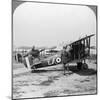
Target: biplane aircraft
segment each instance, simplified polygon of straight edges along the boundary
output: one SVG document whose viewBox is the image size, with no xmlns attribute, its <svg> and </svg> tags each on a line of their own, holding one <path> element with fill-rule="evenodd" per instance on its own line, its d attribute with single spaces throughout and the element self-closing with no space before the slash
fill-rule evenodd
<svg viewBox="0 0 100 100">
<path fill-rule="evenodd" d="M 21 63 L 22 63 L 22 62 L 24 55 L 25 55 L 30 51 L 32 47 L 21 47 L 17 48 L 14 52 L 14 58 L 16 62 Z M 51 55 L 52 50 L 56 48 L 56 46 L 53 46 L 49 48 L 47 47 L 41 47 L 36 49 L 40 52 L 40 55 L 43 56 L 45 55 L 45 57 L 49 55 Z"/>
<path fill-rule="evenodd" d="M 70 58 L 67 58 L 70 60 L 66 62 L 68 63 L 66 64 L 72 63 L 76 63 L 77 65 L 77 69 L 79 70 L 84 69 L 88 69 L 88 65 L 86 63 L 86 61 L 85 61 L 90 54 L 90 40 L 93 35 L 94 37 L 94 34 L 88 36 L 86 36 L 80 39 L 70 43 L 65 46 L 70 46 L 71 50 L 70 48 L 68 52 L 70 53 Z M 49 52 L 52 54 L 45 57 L 46 56 L 40 56 L 40 60 L 34 59 L 31 58 L 33 57 L 29 55 L 25 56 L 24 57 L 23 62 L 26 68 L 29 68 L 27 69 L 32 70 L 32 72 L 37 69 L 40 68 L 46 67 L 59 64 L 63 62 L 62 61 L 61 54 L 62 50 L 58 51 L 56 50 L 50 50 Z"/>
</svg>

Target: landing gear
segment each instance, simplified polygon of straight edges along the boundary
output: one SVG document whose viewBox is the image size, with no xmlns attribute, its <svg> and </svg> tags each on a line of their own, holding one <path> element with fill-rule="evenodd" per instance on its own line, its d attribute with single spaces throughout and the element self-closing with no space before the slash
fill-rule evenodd
<svg viewBox="0 0 100 100">
<path fill-rule="evenodd" d="M 31 73 L 34 73 L 35 71 L 35 69 L 33 69 L 32 68 Z"/>
<path fill-rule="evenodd" d="M 77 65 L 77 69 L 80 70 L 87 70 L 88 69 L 88 65 L 86 63 L 78 62 Z"/>
<path fill-rule="evenodd" d="M 35 72 L 36 69 L 35 66 L 32 66 L 31 69 L 31 73 Z"/>
<path fill-rule="evenodd" d="M 83 63 L 81 67 L 83 71 L 84 70 L 87 70 L 88 68 L 88 64 L 84 63 Z"/>
<path fill-rule="evenodd" d="M 78 62 L 77 65 L 77 69 L 80 70 L 81 70 L 82 62 Z"/>
</svg>

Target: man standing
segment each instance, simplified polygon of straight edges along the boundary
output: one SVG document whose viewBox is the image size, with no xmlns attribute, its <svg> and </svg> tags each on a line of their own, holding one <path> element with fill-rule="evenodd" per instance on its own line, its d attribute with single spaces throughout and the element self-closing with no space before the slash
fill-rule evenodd
<svg viewBox="0 0 100 100">
<path fill-rule="evenodd" d="M 23 56 L 25 59 L 23 59 L 23 61 L 27 68 L 27 65 L 29 69 L 30 68 L 31 70 L 31 68 L 36 61 L 37 63 L 37 58 L 40 62 L 40 52 L 37 48 L 36 50 L 34 45 L 32 48 L 32 49 Z M 35 65 L 34 68 L 35 70 Z M 28 56 L 28 57 L 27 58 L 27 56 Z M 24 60 L 25 60 L 25 61 L 24 62 Z"/>
<path fill-rule="evenodd" d="M 36 50 L 34 45 L 29 53 L 33 58 L 38 58 L 40 61 L 40 52 L 37 48 Z"/>
<path fill-rule="evenodd" d="M 70 53 L 67 49 L 67 46 L 63 46 L 63 49 L 61 55 L 62 62 L 64 70 L 64 74 L 65 76 L 66 65 L 67 63 L 70 59 Z M 69 71 L 68 65 L 67 67 L 67 71 Z"/>
<path fill-rule="evenodd" d="M 40 52 L 37 48 L 36 50 L 34 45 L 31 50 L 24 55 L 24 57 L 29 55 L 31 59 L 32 63 L 33 63 L 33 62 L 37 57 L 40 61 Z"/>
</svg>

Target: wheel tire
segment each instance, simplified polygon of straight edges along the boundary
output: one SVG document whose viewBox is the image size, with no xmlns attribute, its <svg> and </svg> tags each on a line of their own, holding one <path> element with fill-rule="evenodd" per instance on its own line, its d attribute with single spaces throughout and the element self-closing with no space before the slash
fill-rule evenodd
<svg viewBox="0 0 100 100">
<path fill-rule="evenodd" d="M 31 69 L 34 70 L 36 69 L 35 66 L 32 66 Z"/>
<path fill-rule="evenodd" d="M 33 69 L 32 68 L 31 73 L 34 73 L 36 71 Z"/>
<path fill-rule="evenodd" d="M 82 70 L 87 70 L 88 68 L 88 64 L 84 63 L 82 65 Z"/>
<path fill-rule="evenodd" d="M 82 69 L 82 62 L 78 62 L 77 65 L 77 69 L 80 70 Z"/>
</svg>

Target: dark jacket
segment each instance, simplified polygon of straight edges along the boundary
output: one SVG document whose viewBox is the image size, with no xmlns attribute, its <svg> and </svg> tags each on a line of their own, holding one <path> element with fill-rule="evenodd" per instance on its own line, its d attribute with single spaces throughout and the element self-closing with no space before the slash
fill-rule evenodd
<svg viewBox="0 0 100 100">
<path fill-rule="evenodd" d="M 39 57 L 40 52 L 38 51 L 40 50 L 35 50 L 33 51 L 32 49 L 30 53 L 33 57 L 37 57 L 35 58 Z"/>
<path fill-rule="evenodd" d="M 70 59 L 70 52 L 68 52 L 64 50 L 63 49 L 61 55 L 62 63 L 66 64 Z"/>
</svg>

